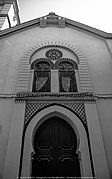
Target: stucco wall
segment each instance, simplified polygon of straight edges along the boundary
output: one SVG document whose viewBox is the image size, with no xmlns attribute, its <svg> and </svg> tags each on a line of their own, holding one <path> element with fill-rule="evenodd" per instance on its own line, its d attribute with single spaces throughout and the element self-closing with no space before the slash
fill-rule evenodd
<svg viewBox="0 0 112 179">
<path fill-rule="evenodd" d="M 104 145 L 106 152 L 109 168 L 111 176 L 112 179 L 112 162 L 111 158 L 112 154 L 112 136 L 111 138 L 112 134 L 112 100 L 108 99 L 105 100 L 101 99 L 103 100 L 98 100 L 97 102 L 97 106 L 99 118 L 100 124 L 101 129 L 104 142 Z"/>
<path fill-rule="evenodd" d="M 16 84 L 18 71 L 19 69 L 19 65 L 21 58 L 26 51 L 27 50 L 35 44 L 47 41 L 60 41 L 73 45 L 74 47 L 78 47 L 83 54 L 84 54 L 87 59 L 90 71 L 94 89 L 95 94 L 96 93 L 111 93 L 112 89 L 112 82 L 111 84 L 112 78 L 112 63 L 111 54 L 110 54 L 105 40 L 83 32 L 73 29 L 67 27 L 65 28 L 50 27 L 44 28 L 37 27 L 30 29 L 17 34 L 15 34 L 0 41 L 0 61 L 1 67 L 2 69 L 7 68 L 7 72 L 4 74 L 9 77 L 8 78 L 1 74 L 1 81 L 5 79 L 5 83 L 4 85 L 2 81 L 0 87 L 0 92 L 7 93 L 11 93 L 15 92 L 15 88 Z M 3 72 L 5 70 L 1 70 L 3 74 Z"/>
<path fill-rule="evenodd" d="M 87 60 L 90 72 L 92 82 L 95 94 L 112 94 L 112 57 L 106 42 L 104 39 L 86 32 L 79 30 L 66 27 L 66 28 L 49 27 L 45 28 L 36 27 L 16 34 L 14 34 L 0 40 L 0 95 L 5 94 L 15 94 L 16 90 L 17 81 L 21 59 L 24 54 L 28 49 L 37 44 L 48 41 L 51 42 L 64 42 L 78 48 L 83 53 Z M 109 168 L 112 176 L 112 163 L 111 159 L 112 153 L 111 151 L 112 147 L 111 130 L 112 132 L 112 100 L 108 99 L 110 100 L 97 101 L 97 107 L 101 128 L 103 138 L 107 157 Z M 7 148 L 9 132 L 11 123 L 13 107 L 13 102 L 7 101 L 0 98 L 0 120 L 1 132 L 0 139 L 2 143 L 0 151 L 0 160 L 4 162 L 5 158 L 6 148 Z M 3 162 L 0 171 L 2 175 Z M 112 42 L 110 39 L 109 43 L 110 47 Z"/>
<path fill-rule="evenodd" d="M 5 99 L 0 99 L 0 162 L 1 160 L 0 165 L 0 178 L 2 179 L 3 170 L 4 168 L 4 164 L 5 162 L 7 149 L 9 136 L 10 132 L 11 123 L 12 119 L 13 108 L 13 104 L 14 104 L 12 100 L 11 99 L 9 100 L 7 99 L 3 100 Z M 14 145 L 16 145 L 16 141 L 14 141 Z"/>
</svg>

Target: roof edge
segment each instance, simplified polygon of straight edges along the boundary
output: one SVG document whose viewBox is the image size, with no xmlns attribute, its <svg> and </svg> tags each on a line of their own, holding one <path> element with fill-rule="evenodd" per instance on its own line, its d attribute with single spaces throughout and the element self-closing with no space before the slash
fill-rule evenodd
<svg viewBox="0 0 112 179">
<path fill-rule="evenodd" d="M 69 19 L 66 19 L 66 25 L 76 27 L 74 28 L 79 28 L 80 29 L 91 33 L 104 38 L 112 38 L 112 33 L 109 33 L 98 29 L 84 24 L 79 22 L 74 21 Z"/>
<path fill-rule="evenodd" d="M 25 22 L 21 24 L 19 24 L 10 28 L 0 31 L 0 38 L 3 38 L 9 35 L 11 35 L 19 32 L 32 27 L 39 26 L 40 24 L 41 19 L 43 19 L 47 21 L 48 17 L 50 19 L 51 17 L 51 21 L 52 23 L 53 21 L 53 17 L 55 20 L 55 17 L 60 20 L 60 18 L 65 19 L 65 26 L 68 26 L 74 28 L 80 29 L 82 30 L 98 36 L 106 39 L 112 39 L 112 33 L 108 33 L 103 31 L 87 25 L 71 20 L 57 15 L 54 13 L 50 13 L 46 16 L 45 16 L 38 18 Z M 49 24 L 51 25 L 53 23 Z"/>
</svg>

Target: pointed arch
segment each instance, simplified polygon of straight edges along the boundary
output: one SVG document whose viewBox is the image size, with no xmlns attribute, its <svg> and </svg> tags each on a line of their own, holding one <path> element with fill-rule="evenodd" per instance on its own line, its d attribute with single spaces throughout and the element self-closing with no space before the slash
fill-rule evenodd
<svg viewBox="0 0 112 179">
<path fill-rule="evenodd" d="M 92 178 L 92 173 L 91 166 L 88 144 L 87 139 L 86 132 L 83 125 L 76 115 L 69 110 L 65 108 L 60 106 L 55 105 L 44 109 L 35 115 L 29 124 L 25 133 L 24 142 L 23 152 L 22 167 L 21 177 L 25 176 L 29 176 L 30 178 L 30 172 L 31 168 L 30 161 L 31 154 L 33 151 L 32 142 L 32 138 L 35 130 L 37 130 L 40 125 L 50 117 L 55 116 L 61 117 L 63 119 L 71 125 L 73 129 L 76 134 L 78 143 L 77 151 L 80 155 L 80 162 L 81 172 L 82 176 L 91 176 Z M 27 166 L 26 164 L 27 162 Z"/>
</svg>

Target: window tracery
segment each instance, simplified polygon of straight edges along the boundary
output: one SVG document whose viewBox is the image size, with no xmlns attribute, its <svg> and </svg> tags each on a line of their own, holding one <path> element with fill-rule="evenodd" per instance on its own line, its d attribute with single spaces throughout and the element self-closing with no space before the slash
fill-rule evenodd
<svg viewBox="0 0 112 179">
<path fill-rule="evenodd" d="M 78 68 L 77 63 L 75 62 L 71 59 L 65 58 L 61 58 L 63 57 L 63 53 L 60 50 L 56 49 L 49 49 L 45 54 L 47 58 L 41 58 L 36 60 L 32 63 L 31 68 L 32 69 L 34 70 L 33 85 L 32 91 L 35 92 L 75 92 L 79 91 L 77 89 L 76 73 L 75 73 Z M 58 88 L 57 86 L 58 84 Z"/>
<path fill-rule="evenodd" d="M 31 65 L 31 69 L 41 68 L 45 68 L 46 65 L 46 67 L 49 66 L 49 69 L 53 69 L 54 64 L 53 64 L 51 60 L 46 58 L 41 58 L 37 59 L 34 61 L 33 62 Z M 42 67 L 43 65 L 44 67 Z"/>
<path fill-rule="evenodd" d="M 50 64 L 48 62 L 42 61 L 44 62 L 39 62 L 35 64 L 35 69 L 44 71 L 45 70 L 49 70 L 50 68 Z"/>
<path fill-rule="evenodd" d="M 33 88 L 33 92 L 50 92 L 50 80 L 51 82 L 50 77 L 50 64 L 48 62 L 44 61 L 39 61 L 41 62 L 37 62 L 35 65 L 34 73 Z"/>
<path fill-rule="evenodd" d="M 75 73 L 74 68 L 72 63 L 65 61 L 66 62 L 62 61 L 64 62 L 60 62 L 58 69 L 59 67 L 59 88 L 60 92 L 77 92 L 77 87 Z"/>
<path fill-rule="evenodd" d="M 69 58 L 61 58 L 63 59 L 58 59 L 60 60 L 56 61 L 55 66 L 56 69 L 59 69 L 61 65 L 64 65 L 65 63 L 67 69 L 67 66 L 72 66 L 73 69 L 76 70 L 78 69 L 78 66 L 76 62 Z M 64 62 L 64 63 L 63 64 L 63 62 Z"/>
<path fill-rule="evenodd" d="M 69 71 L 74 69 L 73 65 L 69 62 L 65 61 L 66 62 L 61 62 L 59 65 L 59 70 L 62 70 Z"/>
</svg>

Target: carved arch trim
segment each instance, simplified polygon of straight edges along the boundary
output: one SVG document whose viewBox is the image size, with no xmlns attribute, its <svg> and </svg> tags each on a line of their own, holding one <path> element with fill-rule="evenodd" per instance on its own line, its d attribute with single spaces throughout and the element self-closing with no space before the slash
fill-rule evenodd
<svg viewBox="0 0 112 179">
<path fill-rule="evenodd" d="M 34 69 L 36 64 L 39 62 L 45 62 L 49 63 L 50 67 L 50 69 L 53 69 L 54 65 L 51 60 L 44 58 L 40 58 L 38 59 L 37 59 L 34 61 L 33 62 L 31 65 L 31 69 Z"/>
<path fill-rule="evenodd" d="M 33 54 L 43 48 L 48 47 L 52 47 L 50 48 L 57 47 L 63 48 L 69 51 L 75 55 L 73 56 L 76 56 L 78 60 L 78 68 L 80 81 L 81 87 L 81 91 L 84 92 L 93 92 L 93 89 L 91 81 L 90 74 L 88 67 L 87 61 L 83 53 L 76 47 L 75 47 L 72 45 L 65 42 L 44 42 L 42 43 L 36 44 L 32 47 L 26 52 L 25 53 L 21 59 L 21 62 L 18 77 L 17 83 L 16 92 L 25 91 L 29 91 L 29 81 L 30 77 L 31 63 L 31 58 Z"/>
<path fill-rule="evenodd" d="M 61 59 L 57 61 L 56 60 L 55 67 L 57 69 L 58 69 L 58 65 L 62 62 L 70 62 L 73 66 L 74 69 L 78 69 L 78 66 L 76 62 L 71 59 L 67 58 L 63 58 Z"/>
</svg>

